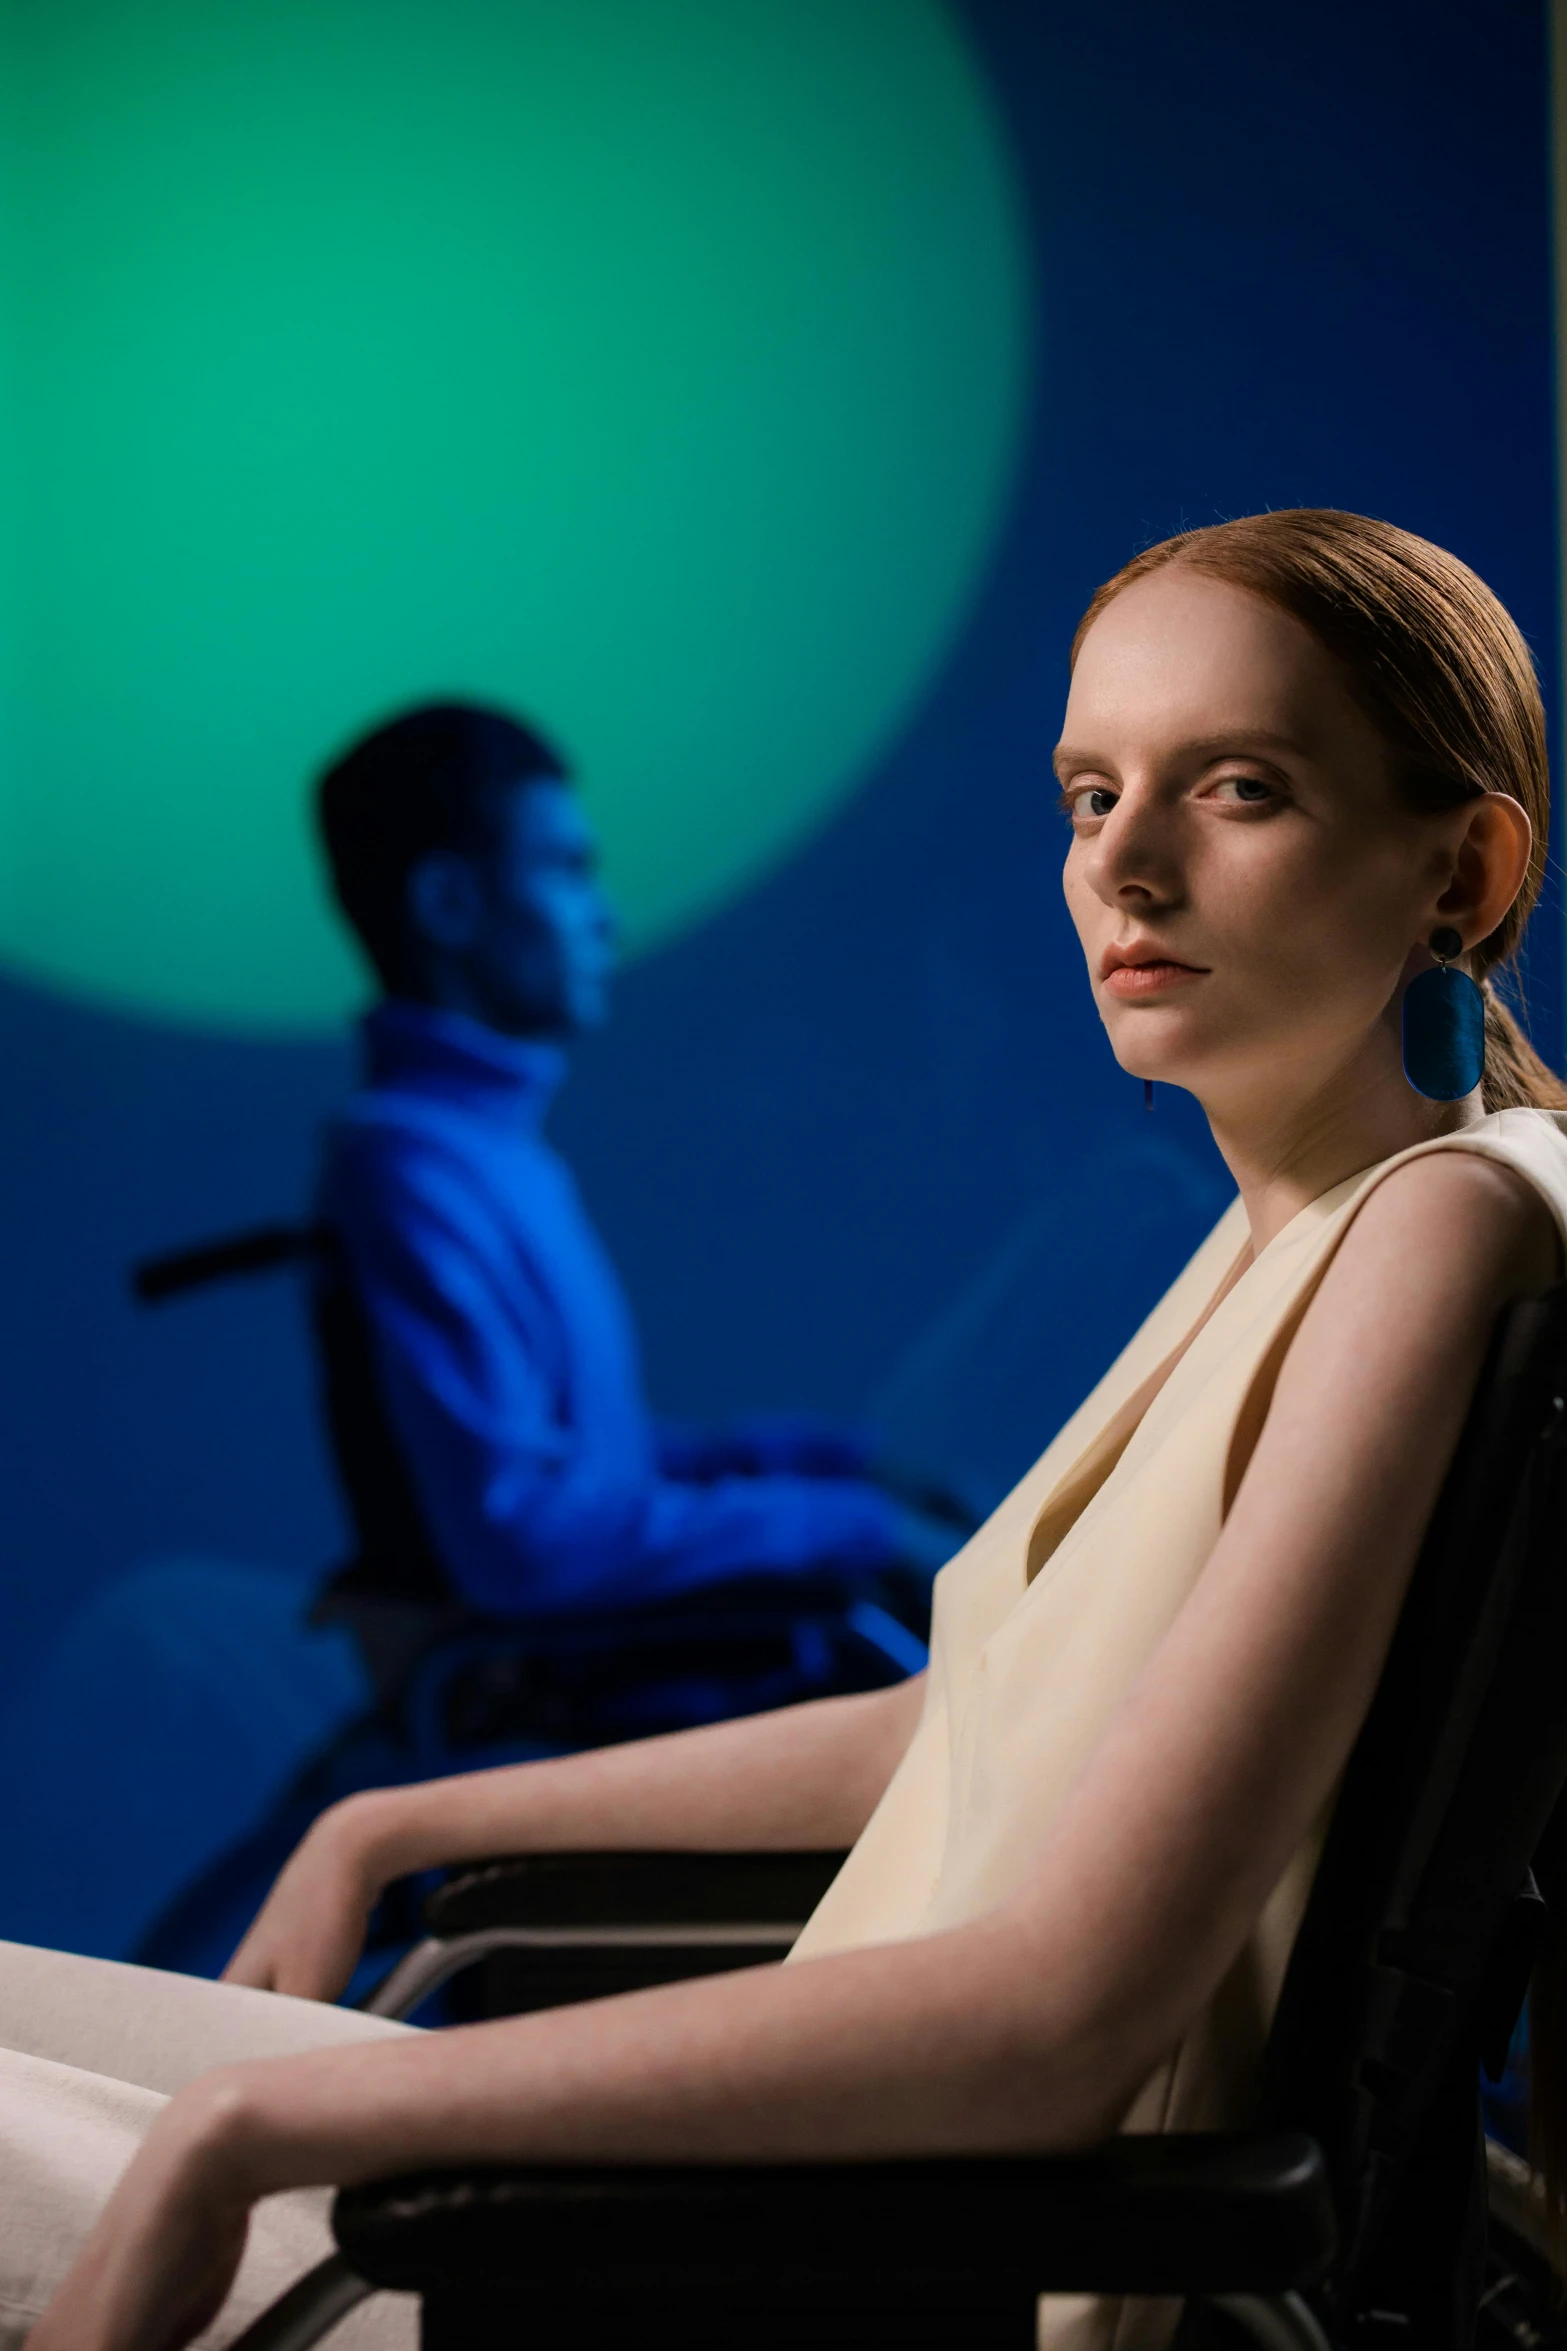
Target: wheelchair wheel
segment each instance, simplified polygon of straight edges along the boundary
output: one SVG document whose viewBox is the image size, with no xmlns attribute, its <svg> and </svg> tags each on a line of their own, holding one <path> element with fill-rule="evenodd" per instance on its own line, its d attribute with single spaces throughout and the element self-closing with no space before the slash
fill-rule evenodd
<svg viewBox="0 0 1567 2351">
<path fill-rule="evenodd" d="M 1547 2259 L 1543 2207 L 1535 2177 L 1521 2158 L 1494 2140 L 1487 2140 L 1487 2180 L 1490 2210 L 1489 2243 L 1484 2286 L 1475 2337 L 1476 2351 L 1567 2351 L 1567 2305 L 1561 2281 Z"/>
</svg>

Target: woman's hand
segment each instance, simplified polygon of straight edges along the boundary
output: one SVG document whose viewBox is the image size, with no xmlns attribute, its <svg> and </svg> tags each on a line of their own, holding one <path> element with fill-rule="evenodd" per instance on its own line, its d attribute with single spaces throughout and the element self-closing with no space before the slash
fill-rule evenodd
<svg viewBox="0 0 1567 2351">
<path fill-rule="evenodd" d="M 256 1918 L 224 1972 L 224 1981 L 325 2002 L 337 2000 L 348 1982 L 362 1950 L 369 1915 L 383 1887 L 400 1869 L 388 1855 L 381 1816 L 385 1805 L 372 1797 L 357 1797 L 334 1806 L 318 1818 L 284 1866 Z"/>
<path fill-rule="evenodd" d="M 29 2351 L 183 2351 L 219 2313 L 233 2283 L 246 2243 L 250 2199 L 230 2150 L 233 2101 L 226 2076 L 218 2073 L 171 2101 L 116 2187 L 61 2288 L 27 2339 Z"/>
<path fill-rule="evenodd" d="M 224 1974 L 230 1982 L 323 2001 L 339 1997 L 359 1957 L 370 1912 L 385 1885 L 407 1873 L 498 1854 L 603 1849 L 830 1848 L 853 1841 L 873 1811 L 915 1730 L 924 1691 L 918 1678 L 883 1690 L 815 1702 L 588 1753 L 497 1768 L 352 1796 L 323 1814 L 292 1855 Z"/>
</svg>

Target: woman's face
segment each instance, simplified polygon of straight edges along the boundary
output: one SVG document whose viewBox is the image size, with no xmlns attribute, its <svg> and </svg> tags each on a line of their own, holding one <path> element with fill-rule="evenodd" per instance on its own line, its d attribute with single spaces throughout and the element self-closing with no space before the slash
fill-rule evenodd
<svg viewBox="0 0 1567 2351">
<path fill-rule="evenodd" d="M 1466 808 L 1433 820 L 1400 805 L 1382 739 L 1349 694 L 1335 662 L 1301 624 L 1261 598 L 1176 564 L 1146 577 L 1118 595 L 1089 629 L 1074 674 L 1055 766 L 1073 824 L 1064 887 L 1115 1056 L 1133 1074 L 1180 1084 L 1218 1111 L 1273 1092 L 1303 1100 L 1354 1077 L 1401 1086 L 1397 1005 L 1405 972 L 1428 960 L 1422 951 L 1465 856 Z"/>
</svg>

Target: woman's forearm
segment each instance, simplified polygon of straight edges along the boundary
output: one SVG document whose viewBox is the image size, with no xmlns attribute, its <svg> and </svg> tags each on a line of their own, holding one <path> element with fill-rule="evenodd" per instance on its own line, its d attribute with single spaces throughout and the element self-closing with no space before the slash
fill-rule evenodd
<svg viewBox="0 0 1567 2351">
<path fill-rule="evenodd" d="M 922 1696 L 918 1681 L 862 1696 L 828 1700 L 625 1746 L 354 1796 L 322 1815 L 290 1858 L 225 1972 L 230 1981 L 307 1998 L 336 1999 L 353 1973 L 372 1906 L 384 1885 L 410 1872 L 504 1853 L 628 1849 L 828 1849 L 853 1842 L 869 1818 L 913 1733 Z"/>
<path fill-rule="evenodd" d="M 1019 1949 L 1016 1925 L 993 1920 L 931 1939 L 661 1988 L 643 1994 L 387 2044 L 350 2046 L 235 2068 L 181 2093 L 202 2155 L 226 2167 L 243 2196 L 421 2168 L 520 2161 L 722 2161 L 1058 2146 L 1083 2142 L 1112 2126 L 1128 2091 L 1100 2035 L 1052 2009 Z"/>
<path fill-rule="evenodd" d="M 831 1699 L 575 1756 L 491 1770 L 353 1798 L 342 1809 L 346 1833 L 370 1853 L 381 1877 L 506 1852 L 608 1848 L 825 1849 L 852 1843 L 870 1816 L 912 1735 L 922 1698 L 921 1680 L 870 1694 Z"/>
</svg>

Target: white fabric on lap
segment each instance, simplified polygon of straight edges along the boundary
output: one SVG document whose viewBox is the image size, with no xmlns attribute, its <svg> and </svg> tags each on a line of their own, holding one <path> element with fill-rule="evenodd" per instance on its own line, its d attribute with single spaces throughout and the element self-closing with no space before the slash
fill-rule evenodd
<svg viewBox="0 0 1567 2351">
<path fill-rule="evenodd" d="M 0 2049 L 25 2053 L 168 2095 L 221 2064 L 403 2034 L 415 2028 L 321 2003 L 130 1965 L 0 1941 Z"/>
<path fill-rule="evenodd" d="M 0 2045 L 0 2098 L 0 2351 L 17 2351 L 66 2273 L 95 2218 L 173 2089 L 220 2064 L 402 2034 L 414 2029 L 329 2006 L 122 1965 L 0 1943 Z M 329 2189 L 270 2197 L 257 2207 L 237 2284 L 219 2320 L 200 2339 L 200 2351 L 219 2351 L 277 2296 L 331 2251 Z M 415 2351 L 418 2339 L 417 2302 L 409 2296 L 377 2296 L 345 2320 L 331 2336 L 332 2351 Z"/>
</svg>

